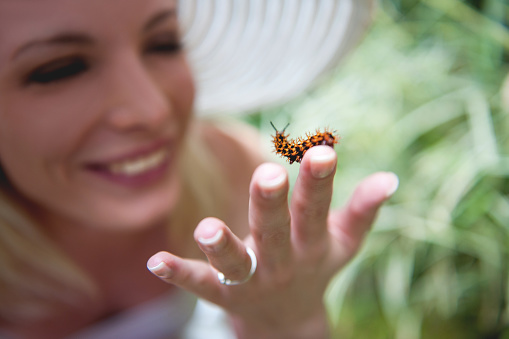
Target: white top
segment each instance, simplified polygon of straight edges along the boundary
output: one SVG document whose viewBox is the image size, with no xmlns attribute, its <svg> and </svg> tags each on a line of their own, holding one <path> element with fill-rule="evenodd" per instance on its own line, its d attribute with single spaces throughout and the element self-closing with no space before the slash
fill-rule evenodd
<svg viewBox="0 0 509 339">
<path fill-rule="evenodd" d="M 87 328 L 67 338 L 74 339 L 156 339 L 235 339 L 234 334 L 228 323 L 226 315 L 219 307 L 202 300 L 197 300 L 195 296 L 182 290 L 177 291 L 137 306 L 111 318 Z"/>
<path fill-rule="evenodd" d="M 137 339 L 141 338 L 148 339 L 173 339 L 182 338 L 181 334 L 192 315 L 196 302 L 196 297 L 183 291 L 174 291 L 171 293 L 126 310 L 119 314 L 81 330 L 73 335 L 69 336 L 68 339 Z"/>
</svg>

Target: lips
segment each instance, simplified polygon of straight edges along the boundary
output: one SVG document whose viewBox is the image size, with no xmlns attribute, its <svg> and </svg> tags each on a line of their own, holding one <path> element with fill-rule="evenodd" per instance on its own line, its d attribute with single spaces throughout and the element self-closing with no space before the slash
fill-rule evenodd
<svg viewBox="0 0 509 339">
<path fill-rule="evenodd" d="M 137 186 L 149 184 L 164 177 L 171 162 L 171 147 L 168 146 L 168 143 L 158 144 L 141 150 L 135 151 L 123 156 L 117 157 L 112 160 L 89 163 L 85 166 L 88 171 L 114 182 L 126 185 L 132 185 Z"/>
</svg>

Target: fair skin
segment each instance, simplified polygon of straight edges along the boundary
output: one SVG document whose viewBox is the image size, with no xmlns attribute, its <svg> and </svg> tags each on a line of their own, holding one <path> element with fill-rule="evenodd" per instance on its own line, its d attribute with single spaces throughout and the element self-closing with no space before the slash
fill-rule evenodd
<svg viewBox="0 0 509 339">
<path fill-rule="evenodd" d="M 177 286 L 222 306 L 230 315 L 239 338 L 318 338 L 327 336 L 327 322 L 322 297 L 329 280 L 355 254 L 379 207 L 393 192 L 397 184 L 396 177 L 387 173 L 377 173 L 363 180 L 344 209 L 328 212 L 337 158 L 332 148 L 320 145 L 307 152 L 289 205 L 287 198 L 289 183 L 285 167 L 274 164 L 259 165 L 259 158 L 248 148 L 210 127 L 198 128 L 227 173 L 230 205 L 223 219 L 207 218 L 197 224 L 190 218 L 182 225 L 166 225 L 179 198 L 180 189 L 176 158 L 190 123 L 194 93 L 193 81 L 184 53 L 180 50 L 174 1 L 168 0 L 80 0 L 45 0 L 36 2 L 24 0 L 0 0 L 0 158 L 3 168 L 14 186 L 25 198 L 35 217 L 45 225 L 45 231 L 73 261 L 90 275 L 99 287 L 101 300 L 83 303 L 80 309 L 59 309 L 51 321 L 25 326 L 6 326 L 11 331 L 25 337 L 57 337 L 72 333 L 94 322 L 165 293 Z M 249 271 L 251 261 L 245 251 L 246 245 L 254 249 L 258 259 L 258 268 L 251 280 L 241 286 L 223 286 L 217 280 L 217 269 L 231 279 L 243 279 Z M 170 284 L 164 284 L 145 272 L 145 264 L 162 280 Z"/>
</svg>

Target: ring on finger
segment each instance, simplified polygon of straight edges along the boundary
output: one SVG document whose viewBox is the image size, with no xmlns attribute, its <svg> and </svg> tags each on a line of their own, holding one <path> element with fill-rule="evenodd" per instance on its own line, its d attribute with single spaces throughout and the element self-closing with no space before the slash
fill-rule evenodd
<svg viewBox="0 0 509 339">
<path fill-rule="evenodd" d="M 257 267 L 257 258 L 254 252 L 250 247 L 246 246 L 246 251 L 249 256 L 251 260 L 251 267 L 248 276 L 242 280 L 231 280 L 226 278 L 222 272 L 217 272 L 218 279 L 221 284 L 230 286 L 235 285 L 239 285 L 245 283 L 251 279 L 255 272 Z"/>
</svg>

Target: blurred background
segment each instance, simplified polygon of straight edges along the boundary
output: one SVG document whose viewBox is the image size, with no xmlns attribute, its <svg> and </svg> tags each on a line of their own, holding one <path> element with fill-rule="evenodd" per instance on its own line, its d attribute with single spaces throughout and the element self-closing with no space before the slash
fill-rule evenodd
<svg viewBox="0 0 509 339">
<path fill-rule="evenodd" d="M 363 42 L 336 73 L 315 90 L 283 107 L 257 113 L 243 118 L 261 130 L 269 149 L 273 132 L 269 120 L 282 129 L 289 122 L 288 131 L 293 138 L 327 126 L 341 135 L 341 144 L 336 147 L 339 159 L 333 206 L 341 206 L 362 178 L 375 171 L 383 170 L 396 172 L 401 180 L 399 190 L 382 211 L 360 254 L 334 280 L 326 297 L 337 338 L 394 338 L 401 339 L 434 338 L 509 338 L 509 283 L 509 109 L 503 105 L 503 82 L 509 70 L 509 0 L 380 0 L 373 25 Z M 285 164 L 294 179 L 299 165 L 290 165 L 275 155 L 273 160 Z"/>
</svg>

